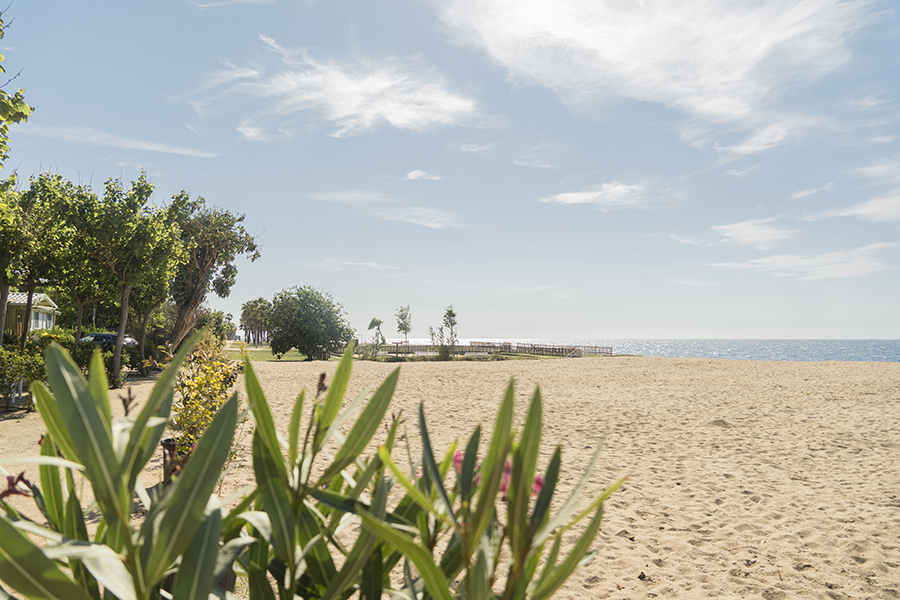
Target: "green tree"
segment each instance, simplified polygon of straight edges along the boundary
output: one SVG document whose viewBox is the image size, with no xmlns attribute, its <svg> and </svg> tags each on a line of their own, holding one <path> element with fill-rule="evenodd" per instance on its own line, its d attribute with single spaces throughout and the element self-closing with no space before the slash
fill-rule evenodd
<svg viewBox="0 0 900 600">
<path fill-rule="evenodd" d="M 411 314 L 409 305 L 398 308 L 395 315 L 397 320 L 397 333 L 403 333 L 405 337 L 405 341 L 408 342 L 408 335 L 411 330 Z"/>
<path fill-rule="evenodd" d="M 242 226 L 245 215 L 237 215 L 221 209 L 206 206 L 206 200 L 200 196 L 193 201 L 185 191 L 173 197 L 173 206 L 177 206 L 177 221 L 181 230 L 181 242 L 187 253 L 187 259 L 177 271 L 171 286 L 171 294 L 178 309 L 178 316 L 170 341 L 177 347 L 196 326 L 197 309 L 203 304 L 210 289 L 219 297 L 227 297 L 236 280 L 237 270 L 235 259 L 241 255 L 248 255 L 252 262 L 261 256 L 254 239 Z"/>
<path fill-rule="evenodd" d="M 293 347 L 306 356 L 308 360 L 312 360 L 322 352 L 338 352 L 354 338 L 354 331 L 348 322 L 342 306 L 334 301 L 328 293 L 308 286 L 303 287 L 295 286 L 277 293 L 274 299 L 269 331 L 271 335 L 270 344 L 273 354 L 283 355 Z"/>
<path fill-rule="evenodd" d="M 242 310 L 240 318 L 240 327 L 244 330 L 246 339 L 248 343 L 252 341 L 256 346 L 263 339 L 268 331 L 272 308 L 272 303 L 261 297 L 260 298 L 246 302 L 242 306 Z"/>
<path fill-rule="evenodd" d="M 441 326 L 436 330 L 429 328 L 429 332 L 433 346 L 437 347 L 440 360 L 447 360 L 456 353 L 456 347 L 458 342 L 457 333 L 457 316 L 451 304 L 450 306 L 446 307 Z"/>
<path fill-rule="evenodd" d="M 373 318 L 368 326 L 368 330 L 372 330 L 375 329 L 375 333 L 373 343 L 378 347 L 384 344 L 386 340 L 384 336 L 380 330 L 380 327 L 383 323 L 383 321 L 377 318 Z"/>
<path fill-rule="evenodd" d="M 22 225 L 23 218 L 19 204 L 19 193 L 15 186 L 17 177 L 13 175 L 0 186 L 0 345 L 3 341 L 10 285 L 16 281 L 15 267 L 21 254 L 25 240 L 24 229 Z"/>
<path fill-rule="evenodd" d="M 153 273 L 155 266 L 175 260 L 182 251 L 178 226 L 171 209 L 155 209 L 147 206 L 154 187 L 143 172 L 126 192 L 120 180 L 108 179 L 102 200 L 91 194 L 80 197 L 69 216 L 83 235 L 81 241 L 88 256 L 116 281 L 120 294 L 120 312 L 118 336 L 113 359 L 113 378 L 118 380 L 121 370 L 121 357 L 131 291 L 137 285 L 147 280 L 149 273 Z"/>
<path fill-rule="evenodd" d="M 24 102 L 24 89 L 19 89 L 12 95 L 2 88 L 16 78 L 17 74 L 0 87 L 0 168 L 2 168 L 8 156 L 9 149 L 8 142 L 9 125 L 13 123 L 25 122 L 35 109 Z M 4 37 L 5 27 L 0 11 L 0 39 Z M 6 73 L 5 68 L 0 64 L 0 74 Z M 0 63 L 4 62 L 4 57 L 0 54 Z"/>
<path fill-rule="evenodd" d="M 37 287 L 59 283 L 68 258 L 67 254 L 73 238 L 72 229 L 62 217 L 73 186 L 59 175 L 44 173 L 30 179 L 29 188 L 20 194 L 19 202 L 22 218 L 21 225 L 24 235 L 16 269 L 18 280 L 28 293 L 19 347 L 24 349 L 29 335 L 33 295 Z"/>
</svg>

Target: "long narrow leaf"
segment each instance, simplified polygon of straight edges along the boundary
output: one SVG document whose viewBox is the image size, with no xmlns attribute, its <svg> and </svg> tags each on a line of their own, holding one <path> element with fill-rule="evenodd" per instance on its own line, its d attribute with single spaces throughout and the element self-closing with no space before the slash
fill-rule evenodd
<svg viewBox="0 0 900 600">
<path fill-rule="evenodd" d="M 43 464 L 39 467 L 41 484 L 48 520 L 52 528 L 61 532 L 64 519 L 65 511 L 62 491 L 61 476 L 58 466 Z M 56 457 L 56 450 L 52 437 L 49 433 L 44 437 L 39 454 L 45 457 Z"/>
<path fill-rule="evenodd" d="M 222 522 L 221 513 L 217 508 L 207 513 L 202 525 L 187 549 L 175 577 L 172 595 L 180 600 L 207 600 L 214 583 L 214 573 L 219 547 L 219 540 Z"/>
<path fill-rule="evenodd" d="M 280 445 L 269 405 L 249 360 L 244 362 L 244 372 L 245 386 L 248 398 L 248 403 L 252 411 L 256 425 L 256 433 L 261 434 L 261 440 L 267 447 L 270 455 L 281 459 L 274 461 L 274 465 L 278 472 L 278 479 L 286 484 L 288 480 L 287 471 L 281 452 Z"/>
<path fill-rule="evenodd" d="M 342 357 L 338 366 L 318 415 L 313 447 L 315 452 L 319 451 L 323 446 L 327 438 L 327 434 L 332 423 L 340 410 L 349 380 L 352 368 L 353 344 L 349 344 Z"/>
<path fill-rule="evenodd" d="M 280 479 L 280 473 L 275 463 L 283 461 L 280 455 L 272 456 L 269 447 L 264 443 L 262 434 L 259 429 L 254 433 L 252 447 L 253 466 L 260 495 L 265 511 L 268 515 L 272 528 L 272 542 L 277 555 L 289 564 L 293 564 L 295 542 L 294 538 L 295 522 L 291 500 L 287 491 L 287 482 Z"/>
<path fill-rule="evenodd" d="M 440 513 L 443 513 L 444 518 L 457 530 L 459 530 L 459 526 L 453 513 L 452 506 L 443 483 L 443 478 L 435 460 L 431 445 L 424 413 L 424 406 L 420 402 L 419 409 L 419 417 L 420 435 L 423 446 L 422 452 L 423 458 L 423 464 L 437 493 L 437 497 L 439 502 L 438 508 Z"/>
<path fill-rule="evenodd" d="M 301 424 L 302 412 L 305 396 L 305 389 L 302 389 L 296 400 L 291 414 L 291 418 L 289 430 L 289 465 L 292 469 L 297 463 L 299 452 L 299 437 Z"/>
<path fill-rule="evenodd" d="M 148 586 L 161 581 L 163 574 L 176 557 L 183 553 L 199 528 L 206 507 L 228 455 L 235 431 L 238 408 L 238 395 L 233 395 L 221 408 L 199 441 L 190 459 L 184 467 L 167 495 L 162 514 L 152 520 L 159 519 L 158 523 L 145 523 L 144 527 L 151 527 L 159 531 L 145 563 L 145 570 Z"/>
<path fill-rule="evenodd" d="M 508 492 L 508 504 L 509 508 L 508 523 L 510 542 L 514 557 L 517 561 L 530 550 L 527 534 L 529 530 L 528 508 L 540 446 L 542 425 L 542 404 L 540 390 L 536 388 L 531 401 L 519 443 L 514 452 L 511 477 Z"/>
<path fill-rule="evenodd" d="M 390 374 L 376 391 L 367 405 L 360 415 L 347 437 L 347 442 L 342 445 L 331 464 L 319 480 L 320 484 L 326 482 L 354 461 L 368 444 L 382 423 L 393 396 L 399 376 L 399 368 Z"/>
<path fill-rule="evenodd" d="M 557 445 L 546 472 L 543 485 L 538 495 L 531 518 L 530 526 L 528 535 L 529 539 L 533 539 L 539 528 L 544 521 L 550 506 L 551 501 L 558 481 L 561 464 L 561 446 Z"/>
<path fill-rule="evenodd" d="M 73 461 L 79 461 L 72 441 L 60 412 L 56 401 L 42 382 L 33 382 L 30 387 L 37 409 L 55 442 L 62 452 L 64 457 Z"/>
<path fill-rule="evenodd" d="M 389 468 L 395 477 L 407 491 L 409 498 L 427 512 L 434 512 L 435 509 L 429 498 L 426 496 L 411 482 L 406 477 L 400 470 L 398 466 L 393 462 L 387 449 L 382 446 L 379 450 L 379 457 L 384 464 Z"/>
<path fill-rule="evenodd" d="M 0 557 L 0 579 L 23 595 L 29 598 L 52 600 L 92 600 L 90 596 L 75 582 L 68 578 L 56 564 L 44 555 L 42 551 L 14 527 L 4 518 L 0 517 Z"/>
<path fill-rule="evenodd" d="M 95 349 L 92 354 L 89 366 L 89 384 L 90 392 L 96 403 L 98 411 L 103 418 L 107 429 L 111 428 L 112 418 L 108 392 L 109 388 L 108 380 L 106 376 L 106 369 L 101 356 L 99 349 Z"/>
<path fill-rule="evenodd" d="M 471 520 L 472 527 L 468 534 L 470 540 L 479 540 L 487 527 L 495 508 L 495 503 L 504 469 L 506 458 L 509 452 L 511 444 L 511 430 L 513 417 L 514 397 L 514 382 L 510 380 L 496 419 L 489 449 L 483 465 L 483 474 L 477 506 Z M 465 558 L 467 564 L 475 550 L 475 544 L 470 544 Z"/>
<path fill-rule="evenodd" d="M 582 535 L 577 541 L 567 557 L 544 578 L 537 586 L 532 596 L 532 600 L 544 600 L 552 596 L 572 573 L 578 565 L 589 549 L 599 530 L 603 514 L 603 503 L 601 502 L 597 507 L 595 515 Z"/>
<path fill-rule="evenodd" d="M 371 530 L 388 544 L 397 548 L 415 565 L 430 595 L 437 600 L 452 600 L 450 594 L 447 580 L 435 564 L 433 557 L 429 551 L 407 536 L 382 523 L 379 519 L 361 509 L 359 513 L 365 526 Z"/>
</svg>

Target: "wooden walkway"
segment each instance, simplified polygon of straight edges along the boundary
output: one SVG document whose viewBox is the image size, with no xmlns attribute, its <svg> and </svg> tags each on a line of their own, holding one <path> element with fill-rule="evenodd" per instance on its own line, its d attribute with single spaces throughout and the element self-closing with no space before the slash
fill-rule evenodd
<svg viewBox="0 0 900 600">
<path fill-rule="evenodd" d="M 468 344 L 456 346 L 456 356 L 486 356 L 492 354 L 534 355 L 541 356 L 570 357 L 583 357 L 587 355 L 612 355 L 613 347 L 593 346 L 574 346 L 525 344 L 506 342 L 487 342 L 473 341 Z M 408 344 L 400 343 L 383 344 L 379 353 L 395 355 L 424 355 L 436 353 L 433 346 Z"/>
</svg>

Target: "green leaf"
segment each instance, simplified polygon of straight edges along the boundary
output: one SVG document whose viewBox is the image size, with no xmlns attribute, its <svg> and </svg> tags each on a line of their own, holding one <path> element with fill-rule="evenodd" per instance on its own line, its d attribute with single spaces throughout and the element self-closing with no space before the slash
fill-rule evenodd
<svg viewBox="0 0 900 600">
<path fill-rule="evenodd" d="M 463 506 L 463 511 L 464 519 L 467 519 L 470 508 L 469 505 L 472 496 L 478 450 L 480 442 L 481 429 L 481 425 L 479 424 L 470 438 L 465 450 L 459 475 L 460 479 L 460 495 Z"/>
<path fill-rule="evenodd" d="M 340 448 L 331 464 L 319 480 L 319 485 L 328 481 L 357 458 L 369 443 L 382 423 L 393 396 L 399 376 L 399 367 L 390 374 L 376 391 L 367 405 L 360 415 L 347 437 L 347 441 Z"/>
<path fill-rule="evenodd" d="M 528 507 L 534 479 L 540 446 L 542 425 L 542 404 L 540 391 L 537 387 L 533 395 L 519 443 L 513 452 L 512 471 L 508 491 L 508 529 L 511 549 L 515 560 L 521 559 L 530 549 L 530 540 L 526 534 L 529 530 Z"/>
<path fill-rule="evenodd" d="M 295 522 L 292 504 L 288 493 L 287 482 L 281 479 L 276 463 L 283 462 L 280 454 L 276 457 L 272 456 L 269 448 L 263 441 L 263 434 L 259 428 L 254 433 L 252 445 L 253 465 L 260 496 L 265 511 L 269 516 L 272 529 L 272 543 L 278 556 L 290 564 L 294 564 L 294 542 Z"/>
<path fill-rule="evenodd" d="M 74 449 L 72 441 L 59 410 L 57 402 L 42 382 L 32 382 L 31 389 L 36 407 L 55 442 L 67 459 L 77 461 L 78 457 Z"/>
<path fill-rule="evenodd" d="M 511 446 L 511 435 L 514 401 L 514 382 L 510 380 L 496 419 L 489 449 L 482 467 L 483 474 L 477 506 L 470 523 L 471 528 L 468 534 L 470 540 L 479 540 L 487 527 L 494 512 L 496 498 L 498 494 L 506 460 Z M 470 561 L 475 548 L 475 544 L 470 544 L 466 558 L 466 564 Z"/>
<path fill-rule="evenodd" d="M 269 456 L 280 458 L 273 462 L 274 466 L 278 473 L 278 480 L 288 484 L 287 471 L 282 456 L 277 434 L 270 408 L 250 362 L 246 360 L 244 364 L 244 370 L 245 386 L 249 404 L 253 413 L 256 424 L 256 431 L 261 437 L 261 442 L 267 447 Z"/>
<path fill-rule="evenodd" d="M 561 464 L 561 446 L 557 445 L 556 449 L 548 466 L 544 479 L 544 484 L 539 494 L 533 510 L 529 532 L 529 539 L 533 539 L 539 528 L 544 521 L 548 511 L 558 480 Z"/>
<path fill-rule="evenodd" d="M 603 503 L 599 502 L 593 518 L 566 558 L 545 577 L 538 584 L 532 595 L 532 600 L 545 600 L 553 595 L 573 572 L 589 549 L 599 530 L 603 514 Z"/>
<path fill-rule="evenodd" d="M 389 468 L 395 477 L 407 491 L 409 498 L 427 512 L 434 512 L 435 509 L 429 498 L 422 493 L 400 470 L 398 466 L 393 462 L 387 449 L 383 446 L 379 448 L 379 457 L 384 464 Z"/>
<path fill-rule="evenodd" d="M 347 591 L 358 577 L 360 572 L 368 562 L 373 549 L 378 542 L 377 536 L 367 529 L 363 529 L 360 533 L 341 569 L 331 580 L 322 598 L 324 600 L 333 600 Z M 377 486 L 373 500 L 370 514 L 378 519 L 384 519 L 387 497 L 387 484 L 382 481 Z"/>
<path fill-rule="evenodd" d="M 443 477 L 436 463 L 432 449 L 425 419 L 424 410 L 424 406 L 420 402 L 419 409 L 419 418 L 420 434 L 423 446 L 422 452 L 424 468 L 425 468 L 437 493 L 438 503 L 438 513 L 443 515 L 444 519 L 449 521 L 456 530 L 459 530 L 459 526 L 453 513 L 452 506 L 443 483 Z"/>
<path fill-rule="evenodd" d="M 314 452 L 318 452 L 323 446 L 326 440 L 328 430 L 340 410 L 349 380 L 352 368 L 353 344 L 348 345 L 337 368 L 318 416 L 313 446 Z"/>
<path fill-rule="evenodd" d="M 55 343 L 46 349 L 46 363 L 48 379 L 55 392 L 56 403 L 71 440 L 78 440 L 73 449 L 78 460 L 84 465 L 100 510 L 113 533 L 112 547 L 117 550 L 127 526 L 131 503 L 131 492 L 126 489 L 120 473 L 120 467 L 112 445 L 110 425 L 102 408 L 105 401 L 108 406 L 108 398 L 95 399 L 77 367 L 65 351 Z"/>
<path fill-rule="evenodd" d="M 65 520 L 63 526 L 63 533 L 72 540 L 88 541 L 88 534 L 83 513 L 79 499 L 76 493 L 73 479 L 67 475 L 68 492 L 69 496 L 65 506 Z M 79 561 L 69 561 L 73 576 L 81 585 L 87 591 L 95 598 L 99 598 L 99 590 L 96 579 L 85 568 Z"/>
<path fill-rule="evenodd" d="M 173 597 L 182 600 L 207 600 L 214 583 L 214 571 L 219 549 L 219 540 L 222 522 L 221 513 L 217 508 L 208 512 L 200 528 L 187 548 L 174 580 Z"/>
<path fill-rule="evenodd" d="M 56 564 L 44 555 L 42 551 L 7 521 L 5 517 L 0 517 L 0 539 L 4 540 L 0 546 L 0 579 L 17 591 L 30 599 L 49 600 L 92 600 L 90 596 L 75 582 L 68 578 Z"/>
<path fill-rule="evenodd" d="M 61 531 L 65 515 L 65 511 L 62 490 L 61 475 L 57 466 L 43 464 L 39 467 L 41 484 L 48 521 L 52 528 L 57 531 Z M 41 456 L 56 458 L 56 451 L 52 436 L 48 433 L 44 438 L 40 450 Z"/>
<path fill-rule="evenodd" d="M 380 543 L 372 550 L 369 556 L 369 560 L 364 567 L 362 573 L 362 577 L 359 590 L 361 600 L 381 600 L 383 592 L 384 578 L 382 567 L 382 547 Z"/>
<path fill-rule="evenodd" d="M 89 369 L 89 382 L 90 392 L 97 404 L 98 411 L 103 417 L 107 429 L 111 429 L 112 417 L 108 394 L 109 387 L 106 375 L 106 370 L 99 350 L 95 349 L 92 354 Z"/>
<path fill-rule="evenodd" d="M 202 436 L 191 456 L 173 484 L 170 492 L 153 507 L 163 503 L 160 513 L 145 521 L 142 532 L 149 527 L 157 531 L 152 547 L 145 561 L 145 575 L 148 586 L 160 582 L 164 572 L 187 547 L 193 538 L 201 523 L 204 512 L 228 455 L 237 423 L 238 399 L 236 393 L 224 404 Z"/>
<path fill-rule="evenodd" d="M 407 536 L 384 524 L 379 519 L 360 508 L 359 514 L 365 526 L 371 530 L 388 545 L 395 547 L 415 565 L 430 595 L 437 600 L 452 600 L 449 590 L 448 581 L 435 563 L 432 555 L 428 550 Z"/>
<path fill-rule="evenodd" d="M 301 424 L 302 412 L 302 408 L 304 403 L 305 393 L 305 387 L 297 397 L 292 411 L 289 432 L 289 465 L 293 468 L 297 463 L 299 452 L 299 436 Z"/>
<path fill-rule="evenodd" d="M 128 484 L 129 490 L 134 488 L 140 472 L 153 455 L 165 431 L 167 421 L 170 416 L 174 393 L 175 380 L 181 365 L 201 334 L 197 333 L 184 342 L 174 358 L 160 376 L 154 385 L 149 398 L 136 419 L 129 438 L 124 459 L 124 472 L 129 475 Z M 161 417 L 164 421 L 156 425 L 149 425 L 153 417 Z"/>
<path fill-rule="evenodd" d="M 476 561 L 474 567 L 469 574 L 466 583 L 468 594 L 468 600 L 489 600 L 491 592 L 489 583 L 489 574 L 487 568 L 487 561 L 483 549 L 479 549 L 476 555 Z"/>
</svg>

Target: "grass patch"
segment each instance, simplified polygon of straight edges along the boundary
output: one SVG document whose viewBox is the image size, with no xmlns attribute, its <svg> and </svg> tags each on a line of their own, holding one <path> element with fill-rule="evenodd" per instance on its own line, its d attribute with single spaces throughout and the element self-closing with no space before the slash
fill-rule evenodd
<svg viewBox="0 0 900 600">
<path fill-rule="evenodd" d="M 279 359 L 273 354 L 269 348 L 260 348 L 258 349 L 248 349 L 247 354 L 251 362 L 298 362 L 306 360 L 306 355 L 300 353 L 294 349 L 290 350 Z M 240 351 L 234 350 L 229 350 L 229 359 L 242 362 L 243 358 Z"/>
</svg>

